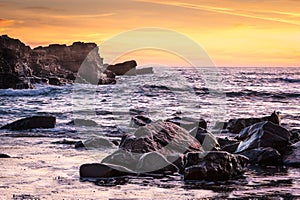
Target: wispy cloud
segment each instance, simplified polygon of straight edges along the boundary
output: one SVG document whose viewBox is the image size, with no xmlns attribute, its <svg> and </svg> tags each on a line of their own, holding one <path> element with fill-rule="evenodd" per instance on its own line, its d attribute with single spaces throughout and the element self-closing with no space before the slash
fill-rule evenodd
<svg viewBox="0 0 300 200">
<path fill-rule="evenodd" d="M 299 13 L 287 12 L 278 11 L 264 10 L 253 10 L 241 9 L 222 7 L 218 7 L 206 5 L 196 4 L 183 2 L 173 1 L 163 1 L 143 0 L 136 0 L 134 1 L 141 2 L 145 2 L 157 4 L 167 5 L 180 7 L 185 8 L 200 10 L 230 15 L 250 18 L 255 19 L 265 20 L 277 22 L 290 24 L 300 26 L 300 15 Z M 287 18 L 292 18 L 290 19 L 285 19 Z"/>
<path fill-rule="evenodd" d="M 4 19 L 0 19 L 0 27 L 3 27 L 11 25 L 15 22 L 14 20 Z"/>
</svg>

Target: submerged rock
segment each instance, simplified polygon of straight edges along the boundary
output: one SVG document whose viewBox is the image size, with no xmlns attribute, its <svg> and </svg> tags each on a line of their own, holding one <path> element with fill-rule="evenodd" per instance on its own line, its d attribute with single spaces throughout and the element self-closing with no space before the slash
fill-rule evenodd
<svg viewBox="0 0 300 200">
<path fill-rule="evenodd" d="M 110 148 L 114 146 L 114 144 L 110 141 L 107 139 L 100 137 L 95 137 L 88 139 L 82 142 L 83 141 L 76 142 L 75 144 L 75 148 L 84 148 L 93 149 L 106 148 Z"/>
<path fill-rule="evenodd" d="M 216 151 L 209 151 L 211 152 L 193 153 L 188 153 L 186 156 L 186 167 L 184 171 L 184 180 L 195 180 L 218 181 L 222 181 L 236 178 L 242 175 L 244 171 L 244 167 L 246 166 L 248 160 L 245 156 L 231 154 L 226 152 Z"/>
<path fill-rule="evenodd" d="M 56 118 L 52 116 L 33 116 L 31 117 L 25 118 L 18 120 L 14 122 L 1 127 L 1 129 L 18 130 L 25 130 L 39 128 L 54 128 L 56 123 Z"/>
<path fill-rule="evenodd" d="M 292 149 L 290 153 L 284 156 L 284 157 L 283 161 L 285 165 L 290 166 L 296 167 L 300 167 L 300 142 L 298 142 L 292 145 Z"/>
<path fill-rule="evenodd" d="M 239 144 L 239 145 L 235 153 L 240 153 L 245 151 L 262 147 L 270 147 L 275 149 L 279 152 L 281 153 L 285 151 L 286 147 L 290 144 L 290 133 L 286 129 L 271 122 L 265 121 L 267 122 L 262 122 L 258 123 L 246 128 L 242 131 L 241 132 L 237 138 L 238 139 L 243 141 Z"/>
<path fill-rule="evenodd" d="M 275 112 L 275 110 L 270 116 L 259 118 L 247 118 L 233 119 L 229 120 L 229 121 L 226 127 L 231 133 L 236 133 L 236 134 L 240 133 L 240 131 L 247 127 L 260 122 L 267 121 L 273 122 L 275 124 L 280 125 L 280 116 L 279 112 Z"/>
</svg>

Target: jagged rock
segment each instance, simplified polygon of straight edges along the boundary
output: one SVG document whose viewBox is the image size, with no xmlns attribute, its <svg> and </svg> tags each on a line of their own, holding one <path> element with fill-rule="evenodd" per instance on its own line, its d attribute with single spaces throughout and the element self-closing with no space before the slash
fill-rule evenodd
<svg viewBox="0 0 300 200">
<path fill-rule="evenodd" d="M 235 153 L 240 153 L 244 151 L 245 151 L 262 147 L 270 147 L 275 149 L 279 152 L 281 153 L 285 151 L 286 147 L 290 144 L 290 134 L 286 129 L 271 122 L 267 121 L 263 122 L 261 122 L 248 127 L 242 130 L 237 139 L 242 140 L 242 141 L 239 145 Z"/>
<path fill-rule="evenodd" d="M 285 165 L 290 166 L 296 167 L 300 167 L 300 142 L 298 142 L 292 145 L 292 149 L 290 153 L 284 156 L 284 157 L 283 161 Z"/>
<path fill-rule="evenodd" d="M 259 118 L 247 118 L 233 119 L 229 120 L 229 121 L 226 127 L 231 133 L 236 133 L 236 134 L 240 133 L 240 131 L 247 127 L 260 122 L 267 121 L 273 122 L 275 124 L 280 125 L 280 117 L 279 112 L 275 112 L 275 110 L 270 116 Z"/>
<path fill-rule="evenodd" d="M 141 115 L 138 115 L 134 116 L 131 118 L 130 127 L 133 127 L 146 126 L 146 125 L 151 123 L 152 121 L 151 119 L 145 116 Z"/>
<path fill-rule="evenodd" d="M 116 77 L 115 73 L 111 72 L 113 71 L 105 70 L 100 77 L 98 83 L 98 85 L 112 84 L 116 84 Z"/>
<path fill-rule="evenodd" d="M 23 130 L 39 128 L 55 128 L 56 118 L 52 116 L 31 116 L 33 117 L 24 118 L 11 123 L 1 127 L 1 129 L 18 130 Z"/>
<path fill-rule="evenodd" d="M 56 77 L 49 77 L 48 80 L 50 82 L 47 82 L 51 85 L 60 86 L 64 84 L 61 80 L 60 78 Z"/>
<path fill-rule="evenodd" d="M 300 130 L 298 129 L 294 129 L 290 131 L 291 135 L 291 139 L 290 139 L 292 144 L 296 143 L 300 141 Z"/>
<path fill-rule="evenodd" d="M 67 123 L 67 125 L 71 125 L 82 126 L 96 126 L 98 125 L 97 122 L 93 121 L 94 120 L 80 119 L 75 119 Z"/>
<path fill-rule="evenodd" d="M 249 157 L 249 163 L 253 164 L 266 165 L 277 165 L 282 164 L 282 160 L 281 155 L 277 150 L 270 147 L 265 148 L 261 147 L 260 148 L 252 149 L 245 151 L 239 154 L 246 156 L 248 159 Z"/>
<path fill-rule="evenodd" d="M 10 158 L 10 156 L 9 155 L 0 153 L 0 158 Z"/>
<path fill-rule="evenodd" d="M 116 74 L 117 75 L 130 75 L 135 74 L 137 64 L 136 61 L 132 60 L 131 61 L 127 61 L 122 63 L 120 63 L 113 65 L 109 65 L 107 68 L 107 70 L 109 70 Z"/>
<path fill-rule="evenodd" d="M 225 152 L 217 151 L 209 151 L 211 152 L 193 153 L 188 153 L 186 156 L 186 167 L 184 171 L 184 180 L 196 180 L 217 181 L 222 181 L 232 179 L 241 176 L 248 161 L 246 157 L 240 155 L 236 155 Z"/>
<path fill-rule="evenodd" d="M 30 89 L 34 88 L 32 84 L 31 84 L 29 79 L 23 77 L 19 77 L 13 74 L 9 73 L 0 73 L 0 89 L 7 89 L 11 88 L 12 89 Z"/>
<path fill-rule="evenodd" d="M 220 146 L 218 142 L 216 137 L 213 134 L 206 130 L 199 127 L 197 128 L 195 127 L 191 132 L 190 130 L 190 134 L 197 139 L 200 143 L 204 150 L 204 151 L 208 151 L 217 150 Z"/>
<path fill-rule="evenodd" d="M 145 153 L 149 152 L 156 151 L 160 153 L 165 156 L 169 154 L 176 153 L 181 153 L 199 151 L 204 151 L 200 143 L 194 138 L 184 129 L 172 123 L 159 121 L 158 122 L 152 123 L 137 129 L 134 135 L 127 135 L 123 136 L 120 146 L 120 148 L 130 152 L 139 153 Z"/>
</svg>

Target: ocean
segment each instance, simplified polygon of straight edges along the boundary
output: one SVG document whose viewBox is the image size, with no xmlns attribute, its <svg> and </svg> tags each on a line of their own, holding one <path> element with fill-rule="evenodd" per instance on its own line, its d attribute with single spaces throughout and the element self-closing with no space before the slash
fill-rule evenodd
<svg viewBox="0 0 300 200">
<path fill-rule="evenodd" d="M 208 130 L 223 136 L 215 127 L 216 122 L 223 122 L 233 118 L 250 117 L 257 117 L 269 115 L 274 111 L 280 111 L 282 126 L 289 130 L 294 129 L 300 129 L 300 68 L 235 68 L 154 68 L 154 74 L 150 74 L 135 76 L 118 76 L 116 85 L 85 85 L 77 84 L 61 86 L 52 86 L 36 85 L 36 89 L 28 90 L 0 90 L 0 126 L 24 117 L 35 115 L 52 115 L 57 118 L 56 127 L 50 130 L 40 129 L 29 131 L 0 131 L 0 153 L 7 153 L 15 158 L 10 160 L 0 158 L 0 192 L 4 199 L 16 199 L 25 197 L 45 199 L 106 199 L 110 198 L 121 199 L 136 199 L 140 198 L 149 199 L 170 199 L 188 199 L 209 197 L 224 198 L 230 197 L 235 198 L 262 197 L 266 195 L 272 197 L 300 197 L 300 170 L 292 168 L 275 168 L 268 170 L 255 169 L 245 174 L 246 179 L 222 184 L 207 183 L 203 184 L 187 185 L 178 177 L 170 177 L 158 180 L 152 178 L 132 179 L 123 185 L 108 187 L 98 186 L 88 182 L 79 181 L 78 169 L 80 165 L 86 162 L 98 162 L 118 147 L 100 149 L 76 150 L 73 146 L 52 143 L 63 139 L 74 140 L 84 140 L 95 137 L 102 137 L 108 140 L 119 140 L 124 133 L 135 131 L 129 126 L 131 119 L 130 113 L 133 109 L 142 111 L 153 120 L 163 120 L 171 117 L 175 113 L 180 113 L 184 116 L 205 119 L 208 123 Z M 79 119 L 89 119 L 97 122 L 98 126 L 90 127 L 67 125 L 74 118 Z"/>
</svg>

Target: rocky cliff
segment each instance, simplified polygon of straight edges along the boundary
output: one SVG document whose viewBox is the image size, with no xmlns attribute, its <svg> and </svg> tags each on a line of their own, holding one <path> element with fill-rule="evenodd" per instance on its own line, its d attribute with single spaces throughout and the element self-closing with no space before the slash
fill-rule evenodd
<svg viewBox="0 0 300 200">
<path fill-rule="evenodd" d="M 24 89 L 33 87 L 31 83 L 46 83 L 58 85 L 68 82 L 73 82 L 76 78 L 76 76 L 81 76 L 81 79 L 88 83 L 111 84 L 115 83 L 115 74 L 104 72 L 103 61 L 99 54 L 97 45 L 94 43 L 88 43 L 76 42 L 69 46 L 65 45 L 53 44 L 46 47 L 39 47 L 32 49 L 17 39 L 13 39 L 5 35 L 0 36 L 0 88 L 5 88 Z M 84 63 L 83 71 L 81 69 L 82 63 Z M 96 82 L 90 80 L 97 80 Z"/>
</svg>

